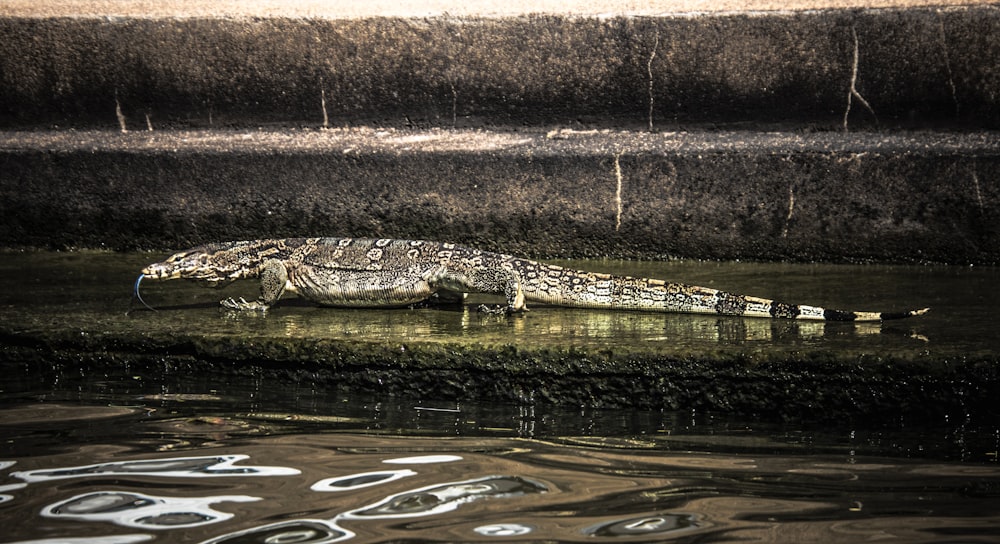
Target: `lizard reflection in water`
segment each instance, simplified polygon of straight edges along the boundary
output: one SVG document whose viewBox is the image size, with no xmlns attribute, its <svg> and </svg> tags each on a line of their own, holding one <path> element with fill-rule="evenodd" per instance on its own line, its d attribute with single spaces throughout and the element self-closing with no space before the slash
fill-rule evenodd
<svg viewBox="0 0 1000 544">
<path fill-rule="evenodd" d="M 141 301 L 138 288 L 142 280 L 190 279 L 218 287 L 239 279 L 259 278 L 261 297 L 254 301 L 227 299 L 220 302 L 226 308 L 242 311 L 264 311 L 277 302 L 284 292 L 291 292 L 323 306 L 369 308 L 406 307 L 436 296 L 460 299 L 470 292 L 496 294 L 505 297 L 507 304 L 496 312 L 524 312 L 527 302 L 573 307 L 662 312 L 704 313 L 721 315 L 839 321 L 877 321 L 923 315 L 928 309 L 894 312 L 845 311 L 788 303 L 662 280 L 587 272 L 441 242 L 389 239 L 324 238 L 291 238 L 213 243 L 182 251 L 143 269 L 135 284 L 135 296 Z"/>
</svg>

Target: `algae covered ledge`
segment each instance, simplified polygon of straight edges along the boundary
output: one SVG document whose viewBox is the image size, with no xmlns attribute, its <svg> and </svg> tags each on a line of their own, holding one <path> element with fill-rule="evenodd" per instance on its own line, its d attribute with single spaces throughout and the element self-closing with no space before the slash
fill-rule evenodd
<svg viewBox="0 0 1000 544">
<path fill-rule="evenodd" d="M 144 374 L 149 381 L 192 372 L 255 379 L 272 387 L 306 387 L 336 395 L 371 395 L 377 398 L 428 399 L 479 404 L 548 405 L 585 408 L 676 410 L 752 416 L 765 419 L 850 422 L 944 421 L 962 414 L 975 414 L 977 423 L 989 424 L 993 401 L 1000 392 L 1000 363 L 995 356 L 961 357 L 836 356 L 829 354 L 754 356 L 743 353 L 687 354 L 616 353 L 582 348 L 525 348 L 452 343 L 394 343 L 314 339 L 213 339 L 135 340 L 98 338 L 89 343 L 73 339 L 41 341 L 7 333 L 0 355 L 6 367 L 22 372 L 33 366 L 44 364 L 48 374 Z"/>
</svg>

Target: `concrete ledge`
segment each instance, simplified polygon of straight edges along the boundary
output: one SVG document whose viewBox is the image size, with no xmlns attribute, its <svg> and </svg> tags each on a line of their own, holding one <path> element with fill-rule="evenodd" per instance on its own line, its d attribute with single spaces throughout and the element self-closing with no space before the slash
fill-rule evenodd
<svg viewBox="0 0 1000 544">
<path fill-rule="evenodd" d="M 449 240 L 486 249 L 537 257 L 598 257 L 832 261 L 925 262 L 994 264 L 1000 260 L 1000 140 L 995 133 L 808 133 L 713 132 L 678 133 L 588 132 L 381 131 L 363 129 L 314 131 L 54 132 L 0 133 L 0 247 L 105 247 L 119 249 L 175 249 L 209 241 L 291 236 L 376 236 Z"/>
<path fill-rule="evenodd" d="M 499 17 L 369 17 L 344 19 L 260 17 L 16 17 L 0 17 L 0 127 L 184 127 L 281 125 L 319 127 L 352 124 L 398 127 L 467 127 L 565 124 L 659 129 L 690 125 L 846 127 L 1000 127 L 999 74 L 993 61 L 1000 46 L 1000 8 L 989 4 L 943 8 L 868 9 L 645 16 L 548 15 Z"/>
</svg>

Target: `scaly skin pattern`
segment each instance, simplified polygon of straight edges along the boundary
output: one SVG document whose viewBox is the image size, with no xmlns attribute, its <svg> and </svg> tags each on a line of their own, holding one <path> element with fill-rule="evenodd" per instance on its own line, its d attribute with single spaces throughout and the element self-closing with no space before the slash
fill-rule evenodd
<svg viewBox="0 0 1000 544">
<path fill-rule="evenodd" d="M 525 259 L 438 242 L 388 239 L 321 238 L 286 238 L 208 244 L 180 252 L 143 269 L 135 288 L 144 279 L 191 279 L 217 287 L 239 279 L 258 278 L 262 294 L 257 301 L 225 299 L 220 304 L 234 310 L 266 310 L 288 291 L 320 305 L 338 307 L 404 307 L 436 297 L 451 298 L 473 292 L 497 294 L 506 298 L 505 312 L 524 312 L 528 302 L 561 306 L 642 311 L 698 313 L 738 316 L 846 321 L 875 321 L 923 315 L 928 309 L 892 313 L 843 311 L 803 305 L 787 304 L 765 299 L 655 279 L 629 277 L 575 270 Z"/>
</svg>

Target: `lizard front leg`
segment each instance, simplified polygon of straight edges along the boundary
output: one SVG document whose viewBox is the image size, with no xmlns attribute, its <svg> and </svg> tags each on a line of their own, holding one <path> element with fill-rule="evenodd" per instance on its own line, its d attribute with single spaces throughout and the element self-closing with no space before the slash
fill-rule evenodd
<svg viewBox="0 0 1000 544">
<path fill-rule="evenodd" d="M 270 259 L 263 264 L 259 275 L 261 296 L 256 301 L 247 301 L 241 297 L 238 301 L 230 297 L 220 302 L 221 306 L 231 310 L 244 311 L 259 311 L 264 312 L 280 298 L 286 288 L 288 277 L 288 272 L 285 266 L 280 260 Z"/>
</svg>

